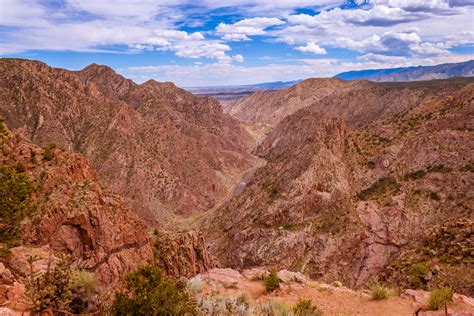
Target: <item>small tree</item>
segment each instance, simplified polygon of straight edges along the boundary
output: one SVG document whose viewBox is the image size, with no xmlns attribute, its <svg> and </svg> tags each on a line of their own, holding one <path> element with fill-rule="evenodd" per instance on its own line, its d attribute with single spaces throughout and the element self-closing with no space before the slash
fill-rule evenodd
<svg viewBox="0 0 474 316">
<path fill-rule="evenodd" d="M 267 293 L 270 293 L 274 291 L 280 287 L 280 280 L 279 280 L 277 272 L 275 268 L 271 268 L 273 269 L 270 269 L 269 273 L 264 279 L 264 283 Z"/>
<path fill-rule="evenodd" d="M 4 252 L 6 253 L 9 247 L 14 245 L 15 241 L 21 236 L 21 226 L 20 224 L 24 218 L 31 214 L 35 210 L 31 199 L 31 195 L 35 190 L 35 186 L 24 173 L 20 173 L 2 166 L 0 166 L 0 243 L 6 245 L 5 249 L 0 250 L 0 257 Z"/>
<path fill-rule="evenodd" d="M 184 290 L 178 289 L 175 283 L 169 280 L 165 280 L 162 275 L 160 269 L 149 265 L 145 265 L 140 267 L 135 271 L 127 275 L 125 282 L 125 291 L 116 293 L 112 306 L 112 313 L 115 315 L 197 315 L 197 308 L 194 299 Z"/>
<path fill-rule="evenodd" d="M 53 268 L 51 268 L 51 261 L 49 261 L 47 269 L 45 273 L 41 273 L 34 269 L 34 263 L 39 259 L 36 257 L 30 257 L 28 258 L 28 262 L 30 269 L 30 276 L 26 286 L 25 295 L 32 311 L 39 312 L 49 309 L 53 309 L 60 312 L 68 310 L 71 299 L 71 293 L 70 289 L 72 274 L 69 264 L 65 257 L 60 257 L 58 264 Z"/>
</svg>

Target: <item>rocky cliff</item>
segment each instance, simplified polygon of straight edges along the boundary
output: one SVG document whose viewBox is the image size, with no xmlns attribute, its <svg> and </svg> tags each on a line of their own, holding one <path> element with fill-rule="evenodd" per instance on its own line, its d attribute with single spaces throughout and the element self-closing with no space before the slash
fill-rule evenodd
<svg viewBox="0 0 474 316">
<path fill-rule="evenodd" d="M 419 287 L 451 283 L 459 291 L 470 294 L 474 293 L 472 278 L 466 271 L 472 271 L 472 243 L 464 236 L 472 234 L 473 208 L 473 190 L 472 157 L 474 157 L 473 116 L 474 84 L 467 80 L 454 80 L 409 84 L 376 84 L 365 82 L 354 83 L 352 88 L 335 92 L 331 95 L 282 119 L 272 132 L 256 150 L 256 154 L 267 160 L 267 164 L 258 171 L 242 193 L 225 204 L 201 223 L 203 230 L 214 243 L 212 248 L 225 263 L 233 267 L 249 267 L 258 265 L 275 266 L 303 272 L 315 277 L 331 281 L 338 279 L 351 286 L 360 286 L 375 278 L 399 282 L 407 286 L 416 278 L 416 267 L 421 264 L 427 267 Z M 454 234 L 452 243 L 458 250 L 441 255 L 442 249 L 434 249 L 437 243 L 431 240 L 440 234 Z M 406 273 L 402 275 L 393 273 L 396 263 L 404 265 Z M 456 223 L 464 223 L 452 228 L 443 228 L 443 223 Z M 426 255 L 416 257 L 408 254 L 423 250 Z"/>
<path fill-rule="evenodd" d="M 33 209 L 19 224 L 21 233 L 16 241 L 10 245 L 13 246 L 2 260 L 11 271 L 20 278 L 25 277 L 28 272 L 27 257 L 34 255 L 40 257 L 40 265 L 62 253 L 68 255 L 76 268 L 95 273 L 100 284 L 109 288 L 116 288 L 120 283 L 124 275 L 140 264 L 153 261 L 152 247 L 146 226 L 130 209 L 119 196 L 112 193 L 100 184 L 94 171 L 85 158 L 78 154 L 70 153 L 52 147 L 42 148 L 31 143 L 25 139 L 6 130 L 2 136 L 0 156 L 0 163 L 4 171 L 24 175 L 34 188 L 27 198 Z M 8 194 L 17 194 L 23 191 L 19 190 Z M 6 193 L 2 188 L 2 196 Z"/>
<path fill-rule="evenodd" d="M 252 166 L 253 158 L 245 152 L 253 139 L 237 121 L 224 113 L 216 101 L 208 97 L 196 97 L 170 83 L 160 83 L 151 81 L 138 85 L 117 74 L 110 68 L 93 64 L 77 72 L 52 68 L 41 62 L 12 59 L 0 59 L 0 112 L 5 118 L 12 130 L 43 146 L 53 142 L 67 150 L 78 152 L 86 156 L 97 171 L 100 178 L 115 192 L 125 197 L 131 204 L 134 211 L 150 225 L 155 225 L 159 219 L 163 221 L 177 214 L 188 216 L 210 208 L 227 194 L 232 184 L 244 170 Z"/>
<path fill-rule="evenodd" d="M 9 307 L 17 311 L 26 311 L 25 287 L 31 275 L 29 258 L 34 258 L 33 269 L 41 273 L 47 271 L 49 266 L 53 267 L 65 256 L 67 261 L 75 271 L 85 270 L 95 276 L 100 294 L 110 298 L 121 288 L 124 277 L 139 266 L 147 263 L 160 267 L 167 277 L 176 279 L 193 276 L 218 266 L 217 260 L 210 254 L 202 236 L 193 231 L 180 234 L 158 230 L 152 233 L 143 221 L 137 217 L 124 200 L 101 184 L 96 173 L 85 158 L 79 154 L 67 152 L 53 146 L 39 147 L 21 136 L 11 133 L 0 121 L 0 305 Z"/>
</svg>

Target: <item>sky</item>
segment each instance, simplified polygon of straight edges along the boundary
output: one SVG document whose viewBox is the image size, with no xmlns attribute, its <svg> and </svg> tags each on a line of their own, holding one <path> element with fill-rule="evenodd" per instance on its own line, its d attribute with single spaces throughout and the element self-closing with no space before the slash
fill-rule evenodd
<svg viewBox="0 0 474 316">
<path fill-rule="evenodd" d="M 234 85 L 278 81 L 288 81 L 313 77 L 330 77 L 343 71 L 425 65 L 464 61 L 474 59 L 474 0 L 165 0 L 0 0 L 0 57 L 14 57 L 41 60 L 54 67 L 78 70 L 92 63 L 108 65 L 124 76 L 140 83 L 150 79 L 173 82 L 182 87 Z"/>
</svg>

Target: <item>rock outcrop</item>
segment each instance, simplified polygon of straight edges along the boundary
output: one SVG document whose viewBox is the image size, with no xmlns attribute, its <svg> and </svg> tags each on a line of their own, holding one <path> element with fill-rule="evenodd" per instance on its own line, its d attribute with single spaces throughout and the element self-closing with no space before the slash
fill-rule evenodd
<svg viewBox="0 0 474 316">
<path fill-rule="evenodd" d="M 154 251 L 154 255 L 156 260 L 156 264 L 165 272 L 167 276 L 177 279 L 184 278 L 189 278 L 208 270 L 219 266 L 217 259 L 208 251 L 208 247 L 201 234 L 195 231 L 192 231 L 180 233 L 155 230 L 153 239 Z"/>
<path fill-rule="evenodd" d="M 39 260 L 35 266 L 40 270 L 44 270 L 48 263 L 61 253 L 68 255 L 74 267 L 95 273 L 101 286 L 109 288 L 117 288 L 121 283 L 122 277 L 139 265 L 153 260 L 152 247 L 146 225 L 136 216 L 120 197 L 114 194 L 101 185 L 94 171 L 85 158 L 78 154 L 68 153 L 56 148 L 43 149 L 18 136 L 7 131 L 0 143 L 0 163 L 2 167 L 24 173 L 36 187 L 31 196 L 34 212 L 21 223 L 21 238 L 5 258 L 5 264 L 13 274 L 21 279 L 28 275 L 28 257 L 35 255 Z"/>
</svg>

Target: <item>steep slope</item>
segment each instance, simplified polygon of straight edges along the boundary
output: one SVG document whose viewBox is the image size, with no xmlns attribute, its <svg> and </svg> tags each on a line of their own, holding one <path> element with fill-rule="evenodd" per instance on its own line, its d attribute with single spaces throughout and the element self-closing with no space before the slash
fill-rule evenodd
<svg viewBox="0 0 474 316">
<path fill-rule="evenodd" d="M 337 90 L 359 84 L 347 82 L 337 79 L 309 79 L 289 88 L 275 91 L 258 91 L 246 97 L 240 99 L 234 104 L 227 109 L 228 113 L 244 121 L 254 123 L 264 123 L 274 126 L 285 117 L 293 113 L 299 109 L 309 106 L 332 94 Z"/>
<path fill-rule="evenodd" d="M 355 84 L 353 89 L 336 93 L 283 119 L 256 151 L 257 155 L 267 160 L 267 165 L 257 171 L 253 179 L 239 196 L 235 197 L 203 221 L 201 225 L 209 240 L 213 240 L 212 250 L 228 265 L 239 268 L 262 265 L 297 270 L 328 281 L 341 280 L 350 286 L 361 286 L 373 278 L 383 278 L 394 284 L 412 283 L 412 265 L 423 264 L 432 277 L 424 276 L 417 286 L 423 287 L 449 283 L 462 293 L 474 294 L 472 278 L 467 271 L 472 271 L 472 238 L 465 235 L 474 221 L 472 158 L 474 154 L 473 121 L 474 84 L 466 80 L 429 82 L 421 84 L 374 84 L 363 82 Z M 439 259 L 439 249 L 435 249 L 422 258 L 408 255 L 445 231 L 450 231 L 461 239 L 458 250 Z M 405 274 L 396 274 L 388 266 L 401 261 L 406 267 Z M 451 230 L 442 224 L 461 222 Z"/>
<path fill-rule="evenodd" d="M 124 203 L 122 199 L 105 188 L 99 183 L 95 172 L 82 155 L 64 152 L 56 148 L 41 148 L 4 129 L 0 143 L 0 163 L 2 170 L 26 176 L 34 188 L 30 196 L 33 212 L 19 224 L 22 232 L 18 240 L 13 242 L 9 255 L 2 259 L 11 270 L 21 278 L 28 272 L 26 260 L 29 255 L 37 255 L 44 261 L 61 253 L 69 255 L 75 267 L 85 269 L 96 274 L 101 285 L 113 288 L 119 285 L 124 275 L 138 266 L 153 259 L 152 247 L 146 226 Z M 7 220 L 3 217 L 0 221 Z"/>
<path fill-rule="evenodd" d="M 347 80 L 358 80 L 363 79 L 381 82 L 391 82 L 414 81 L 438 79 L 445 79 L 455 77 L 474 77 L 474 60 L 457 63 L 449 63 L 432 66 L 407 67 L 388 69 L 377 69 L 356 71 L 352 71 L 341 73 L 334 77 L 337 78 Z"/>
<path fill-rule="evenodd" d="M 105 66 L 92 65 L 78 72 L 51 68 L 40 62 L 2 58 L 0 62 L 0 112 L 14 131 L 26 136 L 41 146 L 53 142 L 65 149 L 82 153 L 89 159 L 101 178 L 112 190 L 128 199 L 136 212 L 151 225 L 155 225 L 159 219 L 165 220 L 174 214 L 189 215 L 208 209 L 227 194 L 230 187 L 243 171 L 252 166 L 253 159 L 245 150 L 252 142 L 252 138 L 238 122 L 223 112 L 217 101 L 207 97 L 196 97 L 170 83 L 160 83 L 151 81 L 138 85 L 124 78 Z"/>
<path fill-rule="evenodd" d="M 323 79 L 315 78 L 306 80 L 290 88 L 276 91 L 267 91 L 257 92 L 238 101 L 229 109 L 229 113 L 247 122 L 268 124 L 273 127 L 284 118 L 302 108 L 310 107 L 324 116 L 331 117 L 340 117 L 347 121 L 350 126 L 359 125 L 366 125 L 376 119 L 389 116 L 407 109 L 415 101 L 415 106 L 434 96 L 448 93 L 469 82 L 474 80 L 470 78 L 462 78 L 445 81 L 431 81 L 411 83 L 374 83 L 367 81 L 344 81 L 340 79 Z"/>
</svg>

